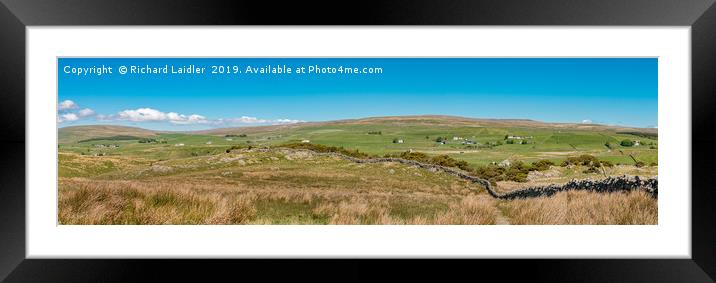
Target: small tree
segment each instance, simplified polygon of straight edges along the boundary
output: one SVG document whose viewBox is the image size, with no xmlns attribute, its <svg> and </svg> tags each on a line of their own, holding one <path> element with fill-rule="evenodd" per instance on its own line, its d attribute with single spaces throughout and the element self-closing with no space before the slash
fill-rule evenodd
<svg viewBox="0 0 716 283">
<path fill-rule="evenodd" d="M 630 147 L 634 145 L 634 141 L 626 139 L 620 142 L 620 145 L 626 147 Z"/>
</svg>

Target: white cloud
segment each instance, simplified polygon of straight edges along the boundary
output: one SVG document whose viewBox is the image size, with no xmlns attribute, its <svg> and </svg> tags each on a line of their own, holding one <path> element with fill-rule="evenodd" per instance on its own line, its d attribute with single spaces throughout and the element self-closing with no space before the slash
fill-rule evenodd
<svg viewBox="0 0 716 283">
<path fill-rule="evenodd" d="M 194 114 L 188 117 L 188 121 L 193 122 L 202 122 L 206 120 L 207 119 L 203 116 Z"/>
<path fill-rule="evenodd" d="M 78 112 L 79 117 L 86 117 L 91 116 L 95 114 L 95 111 L 89 108 L 84 108 Z"/>
<path fill-rule="evenodd" d="M 80 107 L 76 104 L 76 103 L 71 100 L 64 100 L 58 104 L 58 110 L 65 110 L 76 109 Z"/>
<path fill-rule="evenodd" d="M 76 114 L 72 113 L 65 113 L 67 114 L 58 115 L 58 117 L 57 122 L 60 123 L 68 121 L 70 122 L 79 120 L 79 118 Z"/>
<path fill-rule="evenodd" d="M 58 104 L 58 110 L 57 123 L 77 121 L 82 118 L 94 115 L 95 111 L 89 108 L 85 108 L 81 110 L 77 111 L 70 111 L 74 109 L 79 109 L 79 105 L 74 102 L 75 101 L 69 100 L 64 100 Z"/>
<path fill-rule="evenodd" d="M 223 120 L 229 123 L 250 124 L 265 123 L 269 122 L 267 121 L 269 120 L 259 119 L 255 117 L 243 116 L 239 118 L 231 118 Z"/>
<path fill-rule="evenodd" d="M 58 122 L 71 121 L 75 121 L 81 118 L 92 116 L 99 121 L 115 121 L 148 122 L 166 122 L 177 125 L 206 124 L 217 126 L 246 125 L 266 125 L 289 124 L 303 122 L 302 120 L 286 119 L 261 119 L 256 117 L 242 116 L 238 118 L 218 119 L 208 119 L 204 116 L 196 114 L 187 115 L 174 112 L 164 112 L 153 108 L 143 107 L 145 108 L 127 109 L 114 114 L 107 115 L 103 114 L 98 114 L 93 110 L 89 108 L 85 108 L 75 113 L 67 112 L 58 116 Z M 74 102 L 65 104 L 66 108 L 71 105 L 78 106 Z"/>
<path fill-rule="evenodd" d="M 254 117 L 247 116 L 243 116 L 238 118 L 220 119 L 216 121 L 216 124 L 267 124 L 271 125 L 282 124 L 289 124 L 293 123 L 306 122 L 301 120 L 285 119 L 276 119 L 272 120 L 266 119 L 261 119 Z"/>
<path fill-rule="evenodd" d="M 205 117 L 200 115 L 194 114 L 187 116 L 173 112 L 171 112 L 166 115 L 169 117 L 169 121 L 170 123 L 179 124 L 202 124 L 209 123 L 209 122 Z"/>
<path fill-rule="evenodd" d="M 591 124 L 593 123 L 592 120 L 586 119 L 585 119 L 580 122 L 583 124 Z"/>
<path fill-rule="evenodd" d="M 189 115 L 185 115 L 174 112 L 167 113 L 151 108 L 140 108 L 138 109 L 121 111 L 115 116 L 107 116 L 103 115 L 99 118 L 106 119 L 110 119 L 115 118 L 119 120 L 126 120 L 136 122 L 148 122 L 167 121 L 174 124 L 192 124 L 209 123 L 209 121 L 203 116 L 195 114 Z"/>
<path fill-rule="evenodd" d="M 167 119 L 167 115 L 159 110 L 148 108 L 141 108 L 133 110 L 126 110 L 122 111 L 117 114 L 117 119 L 122 120 L 127 120 L 136 122 L 153 121 L 162 121 Z"/>
<path fill-rule="evenodd" d="M 278 119 L 274 121 L 279 124 L 290 124 L 304 122 L 306 121 L 301 120 L 283 119 Z"/>
</svg>

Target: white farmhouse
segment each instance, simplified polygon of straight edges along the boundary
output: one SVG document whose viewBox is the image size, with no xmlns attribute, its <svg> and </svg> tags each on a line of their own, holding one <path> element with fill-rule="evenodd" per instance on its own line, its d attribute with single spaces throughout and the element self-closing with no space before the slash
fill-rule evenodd
<svg viewBox="0 0 716 283">
<path fill-rule="evenodd" d="M 184 146 L 184 144 L 182 143 L 179 143 L 175 144 L 175 146 Z"/>
<path fill-rule="evenodd" d="M 306 139 L 305 139 L 300 142 L 304 143 L 310 143 L 310 140 Z"/>
</svg>

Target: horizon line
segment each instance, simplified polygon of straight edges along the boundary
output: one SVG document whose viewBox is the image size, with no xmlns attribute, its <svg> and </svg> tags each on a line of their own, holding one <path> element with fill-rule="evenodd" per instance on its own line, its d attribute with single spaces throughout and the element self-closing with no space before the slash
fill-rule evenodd
<svg viewBox="0 0 716 283">
<path fill-rule="evenodd" d="M 477 120 L 510 121 L 527 121 L 547 124 L 568 125 L 600 126 L 611 127 L 619 127 L 641 129 L 649 129 L 658 130 L 658 126 L 639 126 L 612 124 L 602 124 L 595 122 L 584 123 L 576 122 L 554 122 L 538 120 L 527 118 L 497 118 L 477 117 L 437 114 L 419 114 L 415 115 L 399 115 L 377 116 L 370 116 L 366 117 L 329 120 L 305 121 L 293 123 L 282 123 L 272 124 L 254 125 L 236 126 L 218 127 L 196 130 L 157 130 L 137 125 L 128 126 L 114 123 L 102 124 L 62 125 L 58 123 L 57 129 L 72 127 L 93 126 L 115 126 L 139 128 L 147 130 L 167 132 L 194 132 L 214 130 L 224 129 L 281 126 L 316 123 L 340 122 L 345 121 L 372 119 L 382 118 L 405 117 L 417 118 L 422 117 L 442 117 L 459 118 Z M 161 122 L 134 122 L 137 123 L 163 123 Z M 182 125 L 174 125 L 180 127 L 189 125 L 184 124 Z"/>
</svg>

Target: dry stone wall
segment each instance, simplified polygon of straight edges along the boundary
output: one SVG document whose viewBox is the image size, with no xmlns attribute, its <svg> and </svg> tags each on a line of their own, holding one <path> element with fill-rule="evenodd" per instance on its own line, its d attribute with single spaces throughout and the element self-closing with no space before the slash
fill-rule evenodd
<svg viewBox="0 0 716 283">
<path fill-rule="evenodd" d="M 434 171 L 440 171 L 471 182 L 485 188 L 492 197 L 500 199 L 512 199 L 551 196 L 557 193 L 572 190 L 580 190 L 604 193 L 617 192 L 627 192 L 637 190 L 643 190 L 650 194 L 653 198 L 658 198 L 658 178 L 653 178 L 642 179 L 637 176 L 632 177 L 624 175 L 597 180 L 585 179 L 587 180 L 573 180 L 563 184 L 554 184 L 539 186 L 533 186 L 524 188 L 501 194 L 497 192 L 489 181 L 472 175 L 465 171 L 460 169 L 431 164 L 400 158 L 375 158 L 361 159 L 334 152 L 326 153 L 322 153 L 309 150 L 296 150 L 299 151 L 306 151 L 319 156 L 331 156 L 336 157 L 357 163 L 379 163 L 394 162 Z"/>
</svg>

